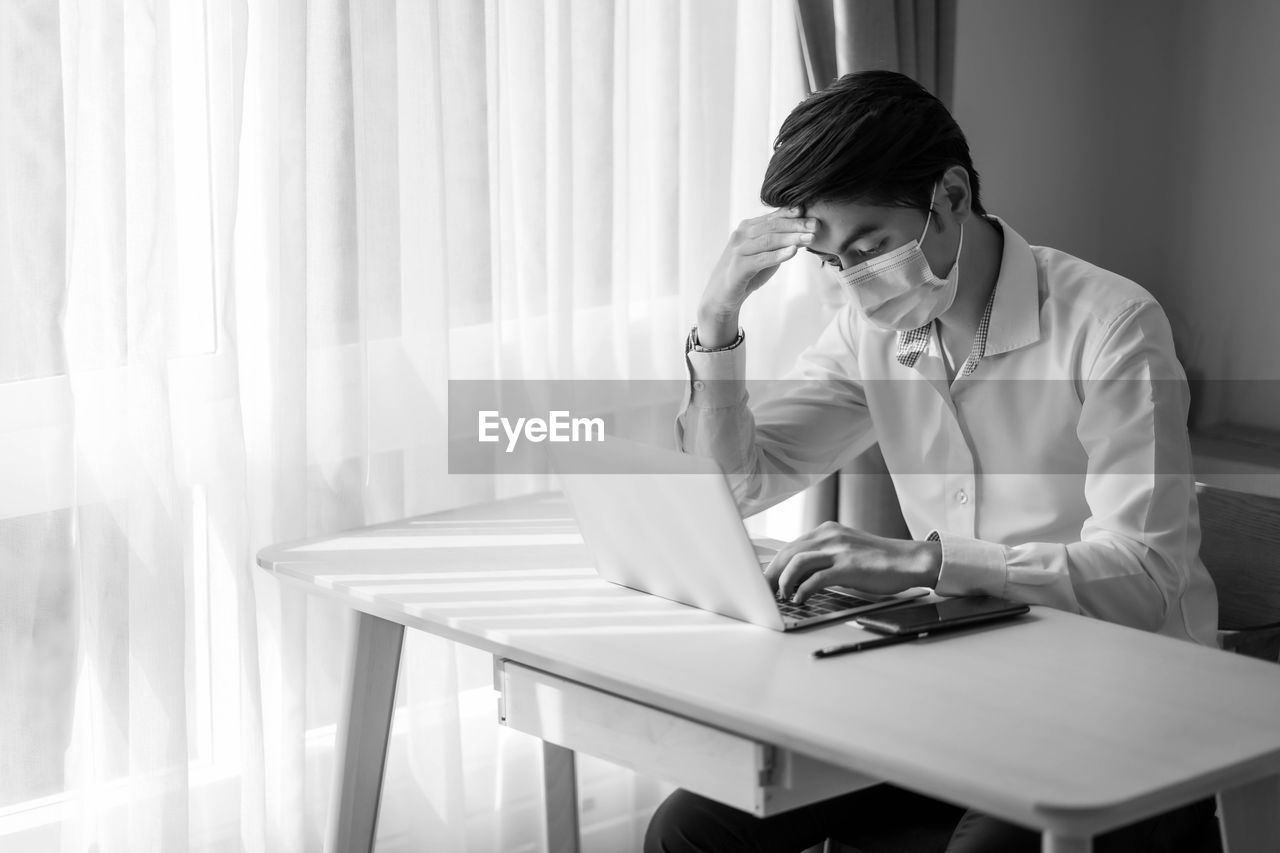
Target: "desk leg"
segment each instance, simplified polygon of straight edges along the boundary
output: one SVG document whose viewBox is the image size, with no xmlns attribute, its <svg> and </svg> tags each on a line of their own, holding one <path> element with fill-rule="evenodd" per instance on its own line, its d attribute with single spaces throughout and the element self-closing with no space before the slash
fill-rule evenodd
<svg viewBox="0 0 1280 853">
<path fill-rule="evenodd" d="M 1269 853 L 1280 849 L 1280 777 L 1270 776 L 1248 784 L 1221 791 L 1217 796 L 1222 841 L 1225 853 Z"/>
<path fill-rule="evenodd" d="M 402 625 L 359 612 L 347 677 L 347 689 L 342 718 L 339 722 L 335 751 L 334 790 L 326 849 L 332 853 L 352 851 L 373 851 L 376 823 L 404 629 Z"/>
<path fill-rule="evenodd" d="M 1071 837 L 1059 835 L 1049 832 L 1045 832 L 1042 837 L 1042 853 L 1092 853 L 1092 837 Z"/>
<path fill-rule="evenodd" d="M 543 780 L 547 850 L 551 853 L 579 853 L 580 843 L 577 804 L 576 772 L 574 751 L 543 740 Z"/>
</svg>

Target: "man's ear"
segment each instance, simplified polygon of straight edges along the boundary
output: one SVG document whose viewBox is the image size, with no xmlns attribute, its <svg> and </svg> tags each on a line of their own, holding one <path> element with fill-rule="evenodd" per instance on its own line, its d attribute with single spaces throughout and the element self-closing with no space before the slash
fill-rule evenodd
<svg viewBox="0 0 1280 853">
<path fill-rule="evenodd" d="M 972 214 L 971 203 L 972 199 L 968 171 L 960 165 L 953 165 L 944 172 L 941 179 L 944 194 L 948 200 L 948 207 L 957 222 L 964 223 Z"/>
</svg>

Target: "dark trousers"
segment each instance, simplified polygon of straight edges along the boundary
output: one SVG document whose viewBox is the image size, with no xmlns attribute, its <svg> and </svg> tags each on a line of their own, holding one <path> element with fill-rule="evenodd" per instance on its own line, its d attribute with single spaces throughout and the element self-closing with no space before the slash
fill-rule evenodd
<svg viewBox="0 0 1280 853">
<path fill-rule="evenodd" d="M 766 853 L 800 852 L 831 837 L 864 853 L 1036 853 L 1041 849 L 1040 833 L 884 783 L 864 790 L 763 819 L 680 789 L 661 804 L 649 824 L 644 846 L 644 853 L 728 853 L 733 850 Z M 1214 800 L 1210 798 L 1112 831 L 1094 839 L 1094 853 L 1221 853 Z"/>
</svg>

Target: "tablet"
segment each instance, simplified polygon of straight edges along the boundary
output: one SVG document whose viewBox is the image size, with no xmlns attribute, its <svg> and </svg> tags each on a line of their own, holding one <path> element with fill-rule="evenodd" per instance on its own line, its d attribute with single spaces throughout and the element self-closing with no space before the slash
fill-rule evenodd
<svg viewBox="0 0 1280 853">
<path fill-rule="evenodd" d="M 947 599 L 939 602 L 898 607 L 888 611 L 857 616 L 855 620 L 859 625 L 875 632 L 896 635 L 933 633 L 1017 616 L 1029 612 L 1029 605 L 991 596 L 974 596 Z"/>
</svg>

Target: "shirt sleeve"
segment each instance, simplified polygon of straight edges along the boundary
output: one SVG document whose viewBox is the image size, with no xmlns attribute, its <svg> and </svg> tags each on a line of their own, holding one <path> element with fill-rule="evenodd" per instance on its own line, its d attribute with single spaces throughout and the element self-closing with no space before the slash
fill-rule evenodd
<svg viewBox="0 0 1280 853">
<path fill-rule="evenodd" d="M 1198 523 L 1186 420 L 1190 397 L 1184 373 L 1177 360 L 1167 319 L 1156 302 L 1147 299 L 1128 304 L 1103 330 L 1098 344 L 1084 353 L 1085 379 L 1079 383 L 1081 410 L 1076 433 L 1088 457 L 1084 493 L 1091 513 L 1082 526 L 1080 541 L 1072 543 L 1031 543 L 1008 546 L 935 531 L 930 537 L 941 541 L 943 560 L 936 592 L 945 595 L 993 594 L 1030 603 L 1047 605 L 1146 630 L 1165 630 L 1170 619 L 1181 621 L 1180 614 L 1168 612 L 1179 603 L 1198 561 Z M 1185 626 L 1172 632 L 1184 636 L 1195 632 Z"/>
<path fill-rule="evenodd" d="M 766 382 L 758 390 L 759 401 L 751 405 L 746 379 L 746 342 L 730 350 L 718 352 L 689 351 L 686 356 L 689 379 L 675 425 L 676 446 L 687 453 L 714 458 L 724 472 L 743 516 L 764 510 L 833 473 L 875 442 L 858 370 L 848 306 L 840 311 L 782 380 Z"/>
</svg>

